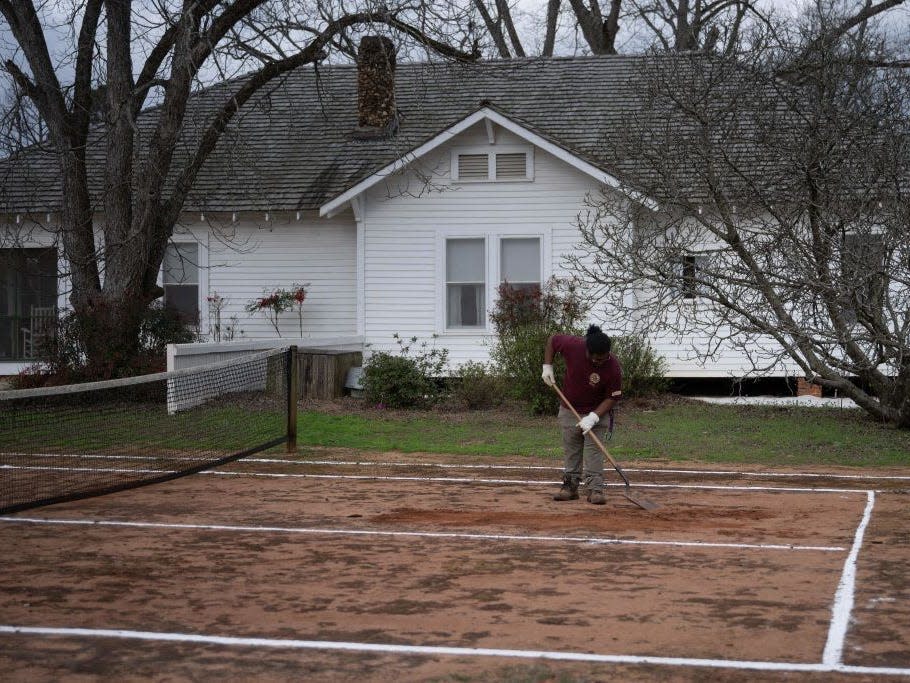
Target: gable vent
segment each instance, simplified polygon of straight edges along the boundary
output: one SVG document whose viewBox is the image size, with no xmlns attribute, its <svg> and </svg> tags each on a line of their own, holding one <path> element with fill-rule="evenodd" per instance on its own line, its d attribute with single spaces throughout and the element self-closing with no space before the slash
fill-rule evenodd
<svg viewBox="0 0 910 683">
<path fill-rule="evenodd" d="M 458 175 L 459 179 L 485 179 L 489 177 L 488 154 L 460 154 L 458 157 Z"/>
<path fill-rule="evenodd" d="M 519 153 L 508 153 L 496 154 L 495 160 L 496 170 L 496 176 L 498 179 L 505 178 L 523 178 L 527 177 L 527 155 L 523 152 Z"/>
</svg>

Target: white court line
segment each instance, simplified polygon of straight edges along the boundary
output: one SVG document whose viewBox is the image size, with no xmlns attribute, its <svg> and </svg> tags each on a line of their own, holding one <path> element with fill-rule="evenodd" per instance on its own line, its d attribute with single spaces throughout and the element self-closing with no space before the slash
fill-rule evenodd
<svg viewBox="0 0 910 683">
<path fill-rule="evenodd" d="M 267 464 L 280 464 L 302 466 L 332 466 L 421 467 L 447 469 L 519 470 L 537 470 L 561 472 L 564 468 L 555 466 L 495 464 L 431 463 L 426 462 L 306 460 L 283 458 L 267 458 L 245 457 L 237 462 L 251 462 Z M 868 480 L 872 481 L 881 480 L 910 481 L 910 476 L 898 475 L 869 475 L 833 474 L 798 472 L 760 472 L 725 470 L 669 469 L 624 467 L 625 472 L 660 474 L 677 474 L 715 476 L 772 478 L 809 478 L 855 480 L 860 481 Z M 204 461 L 208 458 L 183 456 L 121 455 L 99 454 L 69 454 L 1 452 L 0 457 L 7 455 L 19 457 L 25 456 L 51 458 L 147 460 L 152 461 L 160 459 L 194 462 Z"/>
<path fill-rule="evenodd" d="M 248 476 L 255 477 L 285 479 L 321 479 L 344 480 L 395 481 L 498 484 L 552 486 L 560 481 L 479 478 L 465 477 L 438 477 L 359 475 L 274 473 L 250 471 L 203 470 L 200 474 L 228 477 Z M 849 489 L 818 487 L 786 487 L 691 484 L 668 484 L 636 483 L 635 488 L 685 489 L 710 490 L 785 492 L 836 493 L 844 493 L 851 494 L 866 493 L 866 489 Z M 0 465 L 0 469 L 76 472 L 165 474 L 178 472 L 175 470 L 157 470 L 106 468 L 74 468 L 68 467 Z M 613 484 L 607 483 L 606 487 L 623 488 L 624 484 Z"/>
<path fill-rule="evenodd" d="M 513 465 L 494 465 L 447 463 L 395 462 L 311 460 L 304 461 L 273 458 L 244 458 L 238 462 L 252 462 L 281 464 L 310 465 L 372 466 L 403 467 L 429 467 L 451 469 L 489 469 L 520 470 L 542 470 L 562 472 L 564 468 L 555 466 Z M 910 476 L 896 475 L 856 475 L 791 472 L 760 472 L 725 470 L 671 469 L 622 467 L 625 472 L 660 474 L 683 474 L 716 476 L 783 478 L 812 478 L 858 480 L 910 480 Z"/>
<path fill-rule="evenodd" d="M 460 483 L 510 484 L 552 486 L 562 481 L 472 478 L 466 477 L 418 477 L 367 475 L 305 474 L 252 472 L 248 471 L 232 471 L 206 470 L 201 473 L 222 476 L 250 476 L 270 478 L 307 478 L 341 480 L 345 479 L 360 480 L 439 482 Z M 863 494 L 868 492 L 864 489 L 850 489 L 815 487 L 788 487 L 682 484 L 657 484 L 635 483 L 634 488 L 688 489 L 711 490 L 827 493 Z M 624 484 L 614 484 L 606 483 L 606 487 L 624 488 Z"/>
<path fill-rule="evenodd" d="M 109 520 L 46 518 L 30 518 L 10 516 L 0 516 L 0 522 L 58 525 L 106 526 L 137 528 L 148 528 L 267 533 L 313 534 L 319 535 L 431 538 L 512 541 L 527 542 L 557 542 L 602 545 L 666 546 L 696 548 L 723 548 L 801 551 L 840 552 L 847 550 L 841 546 L 817 546 L 786 544 L 747 544 L 691 541 L 654 541 L 589 537 L 489 534 L 448 532 L 394 531 L 261 526 L 140 522 Z"/>
<path fill-rule="evenodd" d="M 0 634 L 122 639 L 161 642 L 173 642 L 238 647 L 366 652 L 422 656 L 495 657 L 615 664 L 747 670 L 774 672 L 808 672 L 898 676 L 910 676 L 910 668 L 851 666 L 839 664 L 759 661 L 623 655 L 602 655 L 593 653 L 410 645 L 224 636 L 110 629 L 66 628 L 8 625 L 0 625 Z"/>
<path fill-rule="evenodd" d="M 862 519 L 856 531 L 852 547 L 845 561 L 843 572 L 837 588 L 832 608 L 832 619 L 822 661 L 829 665 L 836 665 L 841 663 L 845 640 L 854 603 L 857 558 L 861 548 L 866 528 L 870 522 L 875 500 L 875 494 L 872 490 L 867 493 L 867 502 Z"/>
<path fill-rule="evenodd" d="M 0 469 L 7 470 L 25 470 L 48 471 L 73 472 L 123 473 L 150 474 L 164 474 L 175 473 L 176 470 L 143 469 L 131 468 L 103 468 L 81 467 L 30 466 L 0 465 Z"/>
<path fill-rule="evenodd" d="M 832 474 L 793 472 L 754 472 L 746 471 L 710 470 L 667 469 L 651 468 L 623 468 L 626 472 L 682 474 L 721 476 L 755 477 L 778 478 L 810 478 L 856 480 L 887 480 L 910 481 L 910 476 L 896 475 L 864 475 Z"/>
<path fill-rule="evenodd" d="M 405 481 L 463 483 L 506 484 L 552 486 L 560 481 L 479 478 L 467 477 L 428 477 L 406 476 L 362 475 L 272 473 L 266 472 L 242 471 L 203 470 L 200 474 L 231 477 L 244 476 L 271 478 L 354 480 Z M 634 488 L 668 488 L 712 490 L 798 492 L 837 493 L 866 493 L 866 490 L 817 487 L 781 487 L 692 484 L 668 484 L 636 483 Z M 107 468 L 82 468 L 68 467 L 0 465 L 0 469 L 76 472 L 123 473 L 174 473 L 178 470 L 158 470 Z M 606 484 L 607 487 L 624 487 L 624 484 Z"/>
</svg>

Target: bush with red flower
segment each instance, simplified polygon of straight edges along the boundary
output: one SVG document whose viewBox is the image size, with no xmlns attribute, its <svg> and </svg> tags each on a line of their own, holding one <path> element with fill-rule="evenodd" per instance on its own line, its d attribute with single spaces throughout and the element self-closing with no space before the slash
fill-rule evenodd
<svg viewBox="0 0 910 683">
<path fill-rule="evenodd" d="M 303 334 L 303 320 L 302 307 L 307 295 L 306 287 L 311 283 L 300 285 L 295 283 L 290 289 L 277 288 L 271 291 L 265 291 L 262 296 L 252 300 L 246 305 L 245 310 L 250 313 L 262 313 L 267 319 L 275 330 L 277 335 L 281 336 L 279 321 L 280 316 L 285 313 L 296 309 L 298 318 L 299 331 L 301 338 Z"/>
</svg>

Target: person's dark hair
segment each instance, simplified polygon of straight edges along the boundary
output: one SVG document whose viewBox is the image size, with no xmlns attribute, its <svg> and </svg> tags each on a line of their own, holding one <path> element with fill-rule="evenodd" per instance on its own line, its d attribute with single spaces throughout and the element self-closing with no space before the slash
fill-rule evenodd
<svg viewBox="0 0 910 683">
<path fill-rule="evenodd" d="M 591 354 L 605 354 L 610 352 L 611 348 L 611 341 L 610 337 L 603 333 L 600 327 L 595 325 L 590 325 L 586 333 L 585 339 L 587 351 Z"/>
</svg>

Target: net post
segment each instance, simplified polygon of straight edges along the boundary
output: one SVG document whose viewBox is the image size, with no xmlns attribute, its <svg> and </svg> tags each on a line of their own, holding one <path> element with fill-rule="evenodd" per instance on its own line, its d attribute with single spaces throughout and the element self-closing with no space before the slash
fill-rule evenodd
<svg viewBox="0 0 910 683">
<path fill-rule="evenodd" d="M 295 345 L 289 347 L 287 354 L 288 358 L 287 373 L 288 398 L 287 415 L 287 453 L 297 453 L 297 414 L 299 391 L 298 347 Z"/>
</svg>

